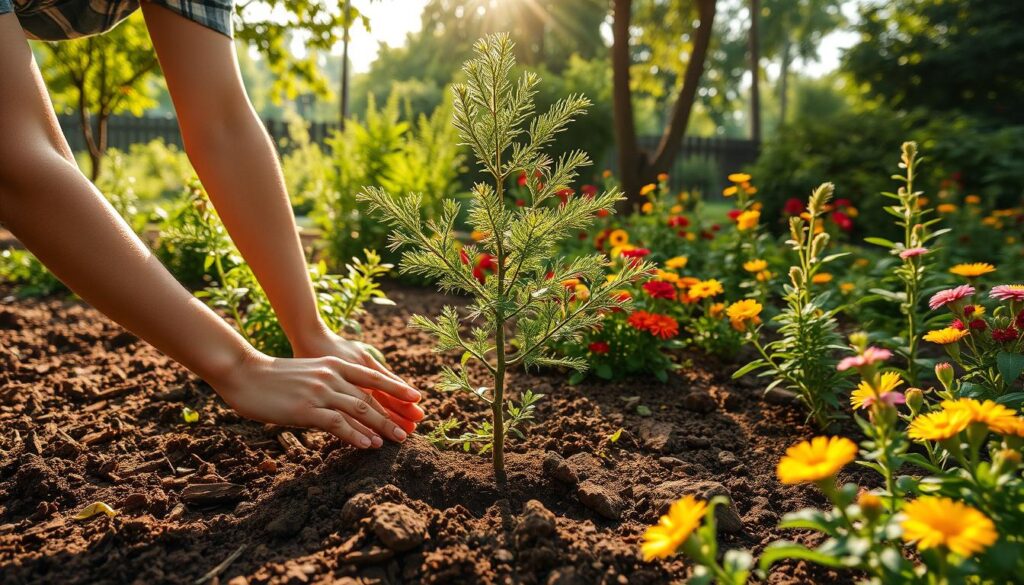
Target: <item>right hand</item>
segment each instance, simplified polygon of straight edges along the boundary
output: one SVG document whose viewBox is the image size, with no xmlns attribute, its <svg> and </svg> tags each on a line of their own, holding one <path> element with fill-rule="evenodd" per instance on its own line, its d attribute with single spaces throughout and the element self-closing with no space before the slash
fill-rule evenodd
<svg viewBox="0 0 1024 585">
<path fill-rule="evenodd" d="M 396 414 L 383 407 L 375 397 L 374 393 L 411 403 L 421 400 L 420 393 L 407 384 L 368 367 L 333 357 L 306 359 L 301 358 L 283 359 L 260 354 L 245 359 L 243 364 L 213 386 L 229 406 L 244 417 L 273 424 L 314 428 L 325 431 L 358 448 L 376 448 L 383 445 L 383 438 L 400 442 L 406 439 L 407 433 L 401 426 L 409 427 L 409 421 L 395 421 Z"/>
</svg>

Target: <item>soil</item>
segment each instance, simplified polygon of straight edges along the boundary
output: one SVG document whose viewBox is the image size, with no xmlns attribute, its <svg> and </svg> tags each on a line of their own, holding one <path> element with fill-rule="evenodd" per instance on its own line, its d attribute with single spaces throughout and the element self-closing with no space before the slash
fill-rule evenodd
<svg viewBox="0 0 1024 585">
<path fill-rule="evenodd" d="M 243 420 L 193 375 L 85 305 L 61 299 L 15 300 L 0 288 L 0 572 L 0 583 L 196 583 L 339 583 L 347 585 L 409 583 L 643 584 L 683 582 L 693 568 L 684 559 L 645 563 L 638 553 L 640 536 L 672 499 L 687 493 L 731 496 L 734 505 L 720 514 L 722 547 L 760 548 L 780 536 L 813 545 L 814 536 L 776 529 L 781 514 L 824 502 L 814 489 L 779 485 L 773 471 L 786 447 L 815 433 L 787 395 L 764 396 L 759 380 L 729 380 L 734 367 L 694 354 L 671 380 L 588 381 L 572 387 L 561 372 L 513 374 L 510 388 L 544 393 L 526 440 L 509 440 L 507 491 L 496 489 L 488 456 L 436 449 L 420 435 L 376 451 L 355 451 L 323 433 L 275 427 Z M 410 312 L 435 313 L 448 299 L 426 291 L 393 287 L 389 292 L 398 307 L 376 307 L 363 319 L 367 340 L 381 348 L 397 371 L 422 388 L 430 388 L 441 366 L 453 357 L 433 354 L 429 339 L 404 327 Z M 441 418 L 482 420 L 488 412 L 474 396 L 427 393 L 425 429 Z M 776 565 L 769 583 L 849 582 L 849 577 L 801 563 Z M 76 521 L 77 511 L 100 500 L 119 512 Z M 183 407 L 199 412 L 199 422 L 184 423 Z M 608 438 L 621 428 L 617 442 Z"/>
</svg>

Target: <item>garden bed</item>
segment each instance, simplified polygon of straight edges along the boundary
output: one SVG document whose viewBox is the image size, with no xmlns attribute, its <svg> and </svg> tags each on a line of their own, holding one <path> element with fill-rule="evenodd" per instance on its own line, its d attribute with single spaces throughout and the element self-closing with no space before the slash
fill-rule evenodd
<svg viewBox="0 0 1024 585">
<path fill-rule="evenodd" d="M 813 488 L 781 486 L 774 469 L 785 448 L 813 434 L 801 409 L 780 396 L 765 401 L 760 386 L 750 380 L 730 381 L 731 367 L 702 356 L 664 384 L 649 380 L 603 382 L 592 379 L 571 387 L 559 373 L 512 375 L 510 388 L 545 393 L 527 439 L 509 441 L 509 491 L 496 489 L 488 457 L 435 449 L 421 436 L 374 451 L 353 451 L 323 433 L 283 429 L 245 421 L 229 410 L 206 384 L 88 307 L 58 299 L 5 301 L 0 309 L 0 524 L 0 583 L 96 583 L 101 582 L 194 583 L 222 563 L 230 562 L 214 579 L 224 583 L 664 583 L 685 578 L 691 567 L 681 558 L 645 564 L 639 557 L 639 537 L 672 500 L 686 493 L 731 495 L 735 509 L 721 518 L 722 546 L 758 550 L 784 533 L 776 528 L 781 514 L 825 501 Z M 426 390 L 443 364 L 427 337 L 404 327 L 410 312 L 434 314 L 447 299 L 422 290 L 389 289 L 398 307 L 376 307 L 364 319 L 368 341 L 380 347 L 398 372 Z M 485 418 L 484 405 L 468 396 L 425 394 L 428 427 L 440 418 Z M 837 576 L 802 563 L 777 566 L 770 583 L 836 582 Z M 76 521 L 75 513 L 95 500 L 109 503 L 119 514 Z M 183 422 L 184 406 L 199 412 L 197 423 Z"/>
</svg>

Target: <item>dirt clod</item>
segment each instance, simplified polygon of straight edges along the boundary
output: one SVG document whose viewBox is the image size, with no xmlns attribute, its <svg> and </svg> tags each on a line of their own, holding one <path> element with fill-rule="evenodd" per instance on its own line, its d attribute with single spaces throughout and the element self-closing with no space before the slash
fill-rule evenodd
<svg viewBox="0 0 1024 585">
<path fill-rule="evenodd" d="M 606 518 L 612 520 L 620 520 L 625 504 L 622 499 L 611 489 L 591 481 L 581 483 L 578 489 L 578 496 L 582 504 Z"/>
<path fill-rule="evenodd" d="M 404 505 L 386 502 L 375 506 L 370 511 L 372 517 L 371 528 L 373 532 L 387 548 L 397 552 L 402 552 L 410 550 L 422 544 L 425 538 L 427 530 L 427 521 L 423 516 Z"/>
</svg>

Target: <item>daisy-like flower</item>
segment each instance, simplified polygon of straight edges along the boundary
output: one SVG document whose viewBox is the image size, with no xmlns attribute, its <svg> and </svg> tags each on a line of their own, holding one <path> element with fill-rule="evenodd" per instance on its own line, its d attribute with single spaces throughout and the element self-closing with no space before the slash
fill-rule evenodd
<svg viewBox="0 0 1024 585">
<path fill-rule="evenodd" d="M 929 250 L 924 247 L 915 247 L 913 248 L 909 248 L 904 250 L 899 253 L 899 257 L 902 259 L 906 259 L 919 256 L 926 254 Z"/>
<path fill-rule="evenodd" d="M 1010 326 L 1005 328 L 993 329 L 991 334 L 994 341 L 1001 343 L 1007 343 L 1015 341 L 1020 334 L 1013 326 Z"/>
<path fill-rule="evenodd" d="M 745 331 L 748 323 L 756 325 L 761 322 L 759 315 L 764 307 L 754 299 L 743 299 L 728 306 L 726 313 L 733 328 L 739 331 Z"/>
<path fill-rule="evenodd" d="M 777 467 L 777 476 L 782 483 L 789 485 L 807 482 L 814 482 L 830 478 L 836 475 L 841 468 L 853 461 L 857 453 L 857 445 L 852 441 L 842 437 L 828 437 L 820 436 L 788 448 L 786 454 L 780 461 Z"/>
<path fill-rule="evenodd" d="M 760 212 L 755 210 L 747 210 L 739 214 L 736 219 L 737 229 L 741 231 L 746 231 L 757 227 L 760 217 Z"/>
<path fill-rule="evenodd" d="M 648 325 L 648 331 L 655 336 L 666 340 L 677 336 L 679 332 L 678 322 L 671 317 L 664 315 L 654 315 Z"/>
<path fill-rule="evenodd" d="M 726 307 L 725 303 L 720 302 L 716 302 L 708 307 L 708 315 L 713 318 L 716 319 L 720 318 L 726 311 Z"/>
<path fill-rule="evenodd" d="M 626 258 L 642 258 L 650 254 L 650 250 L 645 248 L 631 248 L 629 249 L 625 249 L 620 252 L 620 256 Z"/>
<path fill-rule="evenodd" d="M 676 300 L 676 288 L 673 283 L 660 280 L 651 280 L 644 283 L 642 287 L 647 294 L 653 298 Z"/>
<path fill-rule="evenodd" d="M 625 230 L 617 229 L 608 234 L 608 243 L 613 247 L 623 246 L 629 243 L 629 235 Z"/>
<path fill-rule="evenodd" d="M 968 263 L 958 264 L 950 268 L 949 272 L 955 275 L 967 278 L 976 278 L 989 273 L 996 271 L 996 267 L 988 263 L 979 262 L 977 263 Z"/>
<path fill-rule="evenodd" d="M 968 413 L 961 410 L 942 410 L 916 417 L 908 427 L 908 436 L 912 439 L 920 441 L 942 441 L 957 435 L 966 428 L 970 421 Z"/>
<path fill-rule="evenodd" d="M 820 272 L 815 274 L 812 278 L 812 284 L 824 284 L 828 283 L 832 281 L 834 277 L 831 273 L 824 272 Z"/>
<path fill-rule="evenodd" d="M 752 178 L 750 174 L 744 173 L 733 173 L 727 176 L 729 181 L 739 184 L 748 183 Z"/>
<path fill-rule="evenodd" d="M 843 371 L 852 368 L 857 368 L 885 361 L 892 357 L 892 352 L 886 349 L 869 346 L 860 355 L 847 357 L 840 361 L 836 370 Z"/>
<path fill-rule="evenodd" d="M 652 183 L 646 185 L 641 188 L 640 193 L 641 196 L 645 196 L 657 189 L 657 185 Z"/>
<path fill-rule="evenodd" d="M 757 273 L 766 270 L 767 266 L 767 262 L 762 259 L 755 259 L 745 262 L 743 265 L 744 270 L 751 273 Z"/>
<path fill-rule="evenodd" d="M 990 297 L 1003 301 L 1024 302 L 1024 284 L 1006 284 L 993 287 L 989 293 Z"/>
<path fill-rule="evenodd" d="M 876 400 L 892 406 L 905 402 L 903 395 L 895 390 L 905 382 L 897 372 L 885 372 L 880 377 L 877 389 L 867 380 L 862 380 L 851 395 L 851 405 L 856 409 L 862 409 L 869 408 Z"/>
<path fill-rule="evenodd" d="M 970 334 L 968 330 L 957 329 L 954 327 L 949 327 L 930 331 L 924 335 L 923 340 L 941 345 L 953 344 L 957 342 Z"/>
<path fill-rule="evenodd" d="M 715 279 L 710 279 L 708 280 L 701 281 L 689 287 L 688 295 L 693 298 L 698 299 L 710 298 L 724 292 L 724 289 L 721 283 Z"/>
<path fill-rule="evenodd" d="M 688 261 L 688 256 L 676 256 L 665 261 L 665 267 L 674 270 L 679 270 L 683 268 L 687 265 Z"/>
<path fill-rule="evenodd" d="M 939 204 L 936 208 L 939 213 L 947 214 L 954 213 L 957 209 L 957 205 L 949 203 L 945 203 L 943 204 Z"/>
<path fill-rule="evenodd" d="M 676 553 L 677 549 L 683 545 L 700 525 L 707 511 L 707 504 L 703 500 L 698 500 L 691 495 L 687 495 L 670 506 L 668 513 L 660 518 L 658 525 L 650 527 L 645 532 L 641 546 L 641 550 L 644 560 L 648 561 L 658 558 L 666 558 Z"/>
<path fill-rule="evenodd" d="M 969 557 L 982 551 L 994 544 L 998 536 L 994 522 L 975 508 L 948 498 L 925 496 L 909 503 L 902 509 L 907 518 L 901 523 L 903 530 L 902 539 L 908 542 L 915 542 L 919 550 L 941 547 L 963 557 Z"/>
<path fill-rule="evenodd" d="M 966 285 L 962 285 L 951 289 L 947 289 L 934 294 L 929 301 L 929 306 L 932 311 L 944 306 L 953 305 L 964 299 L 972 296 L 975 292 L 974 286 Z"/>
<path fill-rule="evenodd" d="M 994 432 L 1001 434 L 1011 431 L 1017 423 L 1017 417 L 1014 411 L 991 400 L 980 401 L 970 398 L 962 398 L 956 401 L 944 401 L 941 405 L 944 410 L 951 412 L 963 412 L 967 414 L 969 423 L 980 423 L 985 425 Z"/>
</svg>

